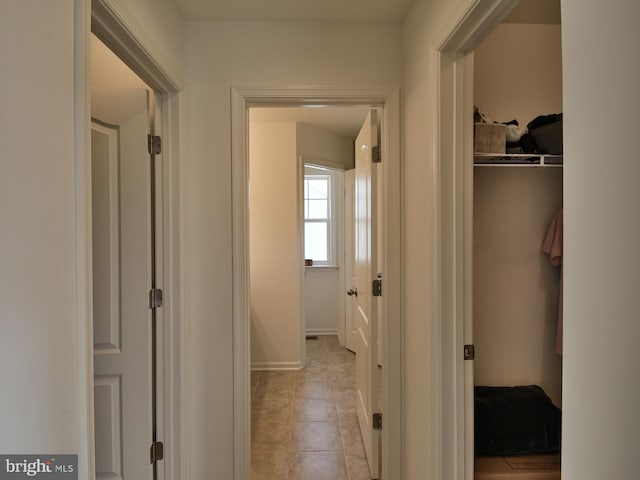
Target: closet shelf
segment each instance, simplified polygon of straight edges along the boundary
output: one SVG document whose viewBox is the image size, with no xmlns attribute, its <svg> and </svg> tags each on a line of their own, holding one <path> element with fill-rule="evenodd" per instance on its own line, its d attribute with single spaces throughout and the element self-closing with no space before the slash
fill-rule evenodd
<svg viewBox="0 0 640 480">
<path fill-rule="evenodd" d="M 474 166 L 485 166 L 520 167 L 526 166 L 549 167 L 562 167 L 563 163 L 563 155 L 517 154 L 486 153 L 474 153 Z"/>
</svg>

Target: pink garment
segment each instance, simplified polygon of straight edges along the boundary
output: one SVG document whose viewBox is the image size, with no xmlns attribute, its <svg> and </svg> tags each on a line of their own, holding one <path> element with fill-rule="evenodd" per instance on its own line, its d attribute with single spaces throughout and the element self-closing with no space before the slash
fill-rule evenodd
<svg viewBox="0 0 640 480">
<path fill-rule="evenodd" d="M 563 211 L 562 208 L 554 215 L 545 238 L 542 249 L 545 253 L 549 254 L 552 265 L 561 267 L 561 279 L 559 299 L 556 338 L 556 352 L 562 355 L 563 349 L 563 326 L 562 307 L 563 303 L 562 298 L 562 285 L 563 281 L 562 268 L 563 240 Z"/>
</svg>

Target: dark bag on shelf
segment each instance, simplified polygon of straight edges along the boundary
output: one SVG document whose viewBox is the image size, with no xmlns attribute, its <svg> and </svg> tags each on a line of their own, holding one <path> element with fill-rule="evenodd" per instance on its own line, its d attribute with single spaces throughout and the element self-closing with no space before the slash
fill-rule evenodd
<svg viewBox="0 0 640 480">
<path fill-rule="evenodd" d="M 537 152 L 541 154 L 559 155 L 563 155 L 563 137 L 562 114 L 550 114 L 536 117 L 533 121 L 528 124 L 529 134 L 535 141 Z"/>
</svg>

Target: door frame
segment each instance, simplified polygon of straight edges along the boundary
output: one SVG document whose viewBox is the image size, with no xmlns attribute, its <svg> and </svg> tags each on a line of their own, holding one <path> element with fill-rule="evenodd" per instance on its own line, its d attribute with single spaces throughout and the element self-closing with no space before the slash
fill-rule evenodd
<svg viewBox="0 0 640 480">
<path fill-rule="evenodd" d="M 81 431 L 87 432 L 86 442 L 79 451 L 79 469 L 84 477 L 95 478 L 94 400 L 93 391 L 93 345 L 91 225 L 91 178 L 90 47 L 90 33 L 95 34 L 155 91 L 160 110 L 156 127 L 163 135 L 163 152 L 160 156 L 156 180 L 157 191 L 162 192 L 158 199 L 158 210 L 162 214 L 157 218 L 158 242 L 158 263 L 159 281 L 165 292 L 164 304 L 158 317 L 158 344 L 164 351 L 164 362 L 158 365 L 158 384 L 161 390 L 158 396 L 158 409 L 161 427 L 158 431 L 159 438 L 172 447 L 166 449 L 160 478 L 170 479 L 189 478 L 182 452 L 189 452 L 185 442 L 187 425 L 182 416 L 182 407 L 186 402 L 187 385 L 182 352 L 189 351 L 185 343 L 185 317 L 181 300 L 181 266 L 183 230 L 181 226 L 182 210 L 179 160 L 182 147 L 179 140 L 184 134 L 180 120 L 184 106 L 181 92 L 183 81 L 180 75 L 168 66 L 161 49 L 150 39 L 127 8 L 119 0 L 74 0 L 76 14 L 74 38 L 75 50 L 75 122 L 74 131 L 76 155 L 75 163 L 76 225 L 77 258 L 79 279 L 76 291 L 76 309 L 79 313 L 78 334 L 82 346 L 78 351 L 79 403 L 82 409 Z"/>
<path fill-rule="evenodd" d="M 401 175 L 400 88 L 389 86 L 306 86 L 257 87 L 239 86 L 231 88 L 232 168 L 233 304 L 234 398 L 234 480 L 248 480 L 250 473 L 250 376 L 249 233 L 249 121 L 248 108 L 259 106 L 364 105 L 383 108 L 383 130 L 382 145 L 385 188 L 384 207 L 385 235 L 384 294 L 386 298 L 384 315 L 396 321 L 385 323 L 385 368 L 383 372 L 383 392 L 384 418 L 382 462 L 384 478 L 403 478 L 403 418 L 403 321 L 402 308 Z"/>
<path fill-rule="evenodd" d="M 459 5 L 444 28 L 437 43 L 434 68 L 437 73 L 436 97 L 438 101 L 435 126 L 438 191 L 435 198 L 438 208 L 437 264 L 439 268 L 438 276 L 440 280 L 436 297 L 440 299 L 437 331 L 441 332 L 440 370 L 438 390 L 439 416 L 442 420 L 441 440 L 438 455 L 441 461 L 442 478 L 472 480 L 474 476 L 474 436 L 473 363 L 463 359 L 464 345 L 473 343 L 473 299 L 472 280 L 473 246 L 473 52 L 493 29 L 517 6 L 520 0 L 467 0 Z"/>
</svg>

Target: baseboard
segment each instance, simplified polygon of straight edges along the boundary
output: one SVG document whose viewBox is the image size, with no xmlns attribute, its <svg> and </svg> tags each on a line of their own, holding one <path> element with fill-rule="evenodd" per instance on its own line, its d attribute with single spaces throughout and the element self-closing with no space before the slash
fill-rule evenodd
<svg viewBox="0 0 640 480">
<path fill-rule="evenodd" d="M 266 371 L 289 370 L 300 370 L 305 366 L 300 362 L 256 362 L 251 364 L 251 371 Z"/>
<path fill-rule="evenodd" d="M 306 329 L 305 331 L 305 335 L 308 336 L 317 336 L 334 335 L 338 336 L 339 334 L 338 329 L 336 329 L 314 328 L 316 329 Z"/>
</svg>

